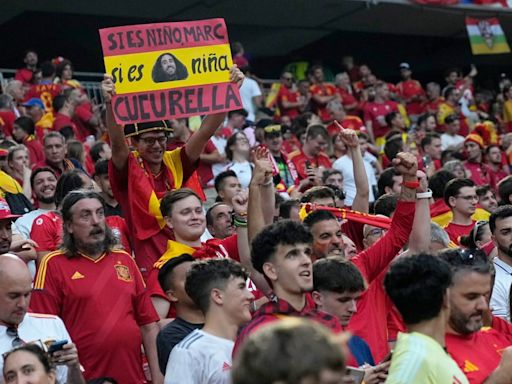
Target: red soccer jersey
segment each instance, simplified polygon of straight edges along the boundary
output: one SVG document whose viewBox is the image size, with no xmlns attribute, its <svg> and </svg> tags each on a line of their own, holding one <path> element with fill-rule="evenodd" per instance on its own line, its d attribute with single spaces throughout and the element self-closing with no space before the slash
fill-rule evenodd
<svg viewBox="0 0 512 384">
<path fill-rule="evenodd" d="M 40 141 L 36 139 L 35 135 L 29 135 L 23 140 L 23 144 L 27 147 L 28 152 L 31 166 L 44 161 L 45 160 L 44 149 Z"/>
<path fill-rule="evenodd" d="M 91 129 L 91 127 L 88 122 L 93 117 L 92 104 L 88 101 L 79 105 L 75 108 L 75 112 L 72 120 L 75 124 L 80 135 L 84 140 L 89 135 L 94 135 L 95 131 Z M 83 141 L 82 138 L 78 140 Z"/>
<path fill-rule="evenodd" d="M 478 187 L 479 186 L 488 184 L 491 185 L 495 184 L 492 178 L 492 174 L 489 167 L 483 163 L 473 163 L 465 160 L 463 164 L 465 169 L 471 173 L 470 177 Z"/>
<path fill-rule="evenodd" d="M 59 84 L 50 83 L 48 84 L 42 84 L 32 85 L 31 87 L 25 96 L 25 100 L 28 100 L 32 98 L 40 98 L 43 102 L 45 106 L 45 110 L 48 112 L 53 112 L 53 106 L 52 106 L 54 98 L 61 93 L 62 89 Z"/>
<path fill-rule="evenodd" d="M 381 361 L 389 351 L 387 325 L 387 318 L 389 311 L 389 299 L 385 292 L 383 283 L 389 264 L 399 252 L 408 239 L 412 226 L 414 216 L 415 202 L 404 202 L 400 201 L 393 217 L 391 227 L 383 238 L 368 249 L 361 252 L 351 260 L 360 271 L 368 285 L 367 289 L 363 294 L 357 305 L 357 311 L 352 318 L 347 329 L 367 342 L 376 361 Z"/>
<path fill-rule="evenodd" d="M 55 116 L 55 121 L 54 119 L 52 130 L 56 131 L 60 131 L 63 127 L 69 126 L 72 127 L 75 137 L 75 139 L 81 142 L 85 141 L 85 137 L 81 131 L 80 132 L 78 128 L 74 121 L 68 116 L 60 113 L 56 113 Z"/>
<path fill-rule="evenodd" d="M 15 80 L 19 80 L 25 84 L 30 84 L 32 80 L 33 76 L 33 71 L 27 68 L 21 68 L 16 71 L 14 78 Z"/>
<path fill-rule="evenodd" d="M 107 376 L 114 377 L 118 383 L 137 384 L 146 383 L 142 369 L 141 350 L 142 339 L 139 327 L 159 320 L 147 292 L 141 275 L 133 259 L 125 251 L 112 251 L 104 254 L 95 260 L 81 253 L 70 258 L 58 250 L 46 256 L 42 261 L 37 272 L 31 302 L 31 309 L 36 312 L 56 315 L 62 318 L 79 352 L 79 359 L 85 369 L 84 376 L 87 380 L 93 378 Z"/>
<path fill-rule="evenodd" d="M 336 88 L 334 85 L 327 83 L 323 83 L 319 84 L 315 84 L 310 87 L 310 91 L 312 96 L 316 95 L 319 96 L 330 96 L 336 94 Z M 318 103 L 313 99 L 312 100 L 313 108 L 315 113 L 319 116 L 322 121 L 327 121 L 331 120 L 331 116 L 327 108 L 327 103 L 322 104 Z"/>
<path fill-rule="evenodd" d="M 350 129 L 357 131 L 366 130 L 362 120 L 356 116 L 347 115 L 343 120 L 339 122 L 343 128 Z M 337 125 L 333 122 L 327 126 L 329 136 L 333 136 L 339 134 L 340 130 Z"/>
<path fill-rule="evenodd" d="M 338 94 L 340 95 L 342 104 L 346 111 L 353 111 L 357 109 L 359 109 L 358 106 L 358 101 L 354 95 L 350 92 L 344 88 L 338 87 L 336 89 Z"/>
<path fill-rule="evenodd" d="M 451 357 L 455 360 L 470 382 L 476 384 L 484 383 L 488 376 L 496 369 L 500 362 L 502 353 L 505 348 L 511 345 L 512 340 L 501 332 L 491 328 L 485 327 L 478 331 L 466 336 L 446 333 L 446 348 Z"/>
<path fill-rule="evenodd" d="M 387 101 L 383 103 L 367 103 L 364 108 L 364 121 L 372 121 L 372 125 L 373 133 L 375 138 L 382 137 L 386 135 L 390 128 L 385 121 L 385 116 L 391 112 L 398 112 L 398 108 L 396 103 L 392 101 Z"/>
<path fill-rule="evenodd" d="M 13 131 L 13 124 L 16 118 L 16 115 L 11 111 L 0 111 L 0 121 L 3 121 L 3 126 L 4 134 L 9 137 L 12 137 Z"/>
<path fill-rule="evenodd" d="M 419 81 L 410 79 L 410 80 L 403 81 L 397 84 L 396 87 L 399 96 L 405 101 L 406 105 L 406 110 L 409 115 L 418 115 L 423 113 L 423 107 L 420 98 L 425 96 L 425 93 L 420 82 Z M 411 100 L 416 97 L 416 100 Z"/>
<path fill-rule="evenodd" d="M 470 225 L 464 225 L 456 224 L 452 222 L 449 223 L 444 229 L 447 233 L 452 241 L 459 246 L 460 242 L 460 237 L 468 235 L 471 231 L 475 224 L 474 220 Z"/>
<path fill-rule="evenodd" d="M 36 251 L 52 252 L 58 249 L 62 241 L 62 219 L 59 213 L 55 211 L 50 211 L 42 214 L 35 219 L 30 234 L 30 238 L 37 243 Z"/>
<path fill-rule="evenodd" d="M 306 162 L 309 161 L 311 167 L 315 168 L 322 167 L 328 169 L 332 167 L 332 164 L 329 158 L 325 154 L 321 153 L 316 156 L 312 158 L 305 155 L 304 151 L 296 151 L 289 154 L 288 157 L 293 163 L 298 174 L 300 180 L 307 178 L 306 167 Z"/>
<path fill-rule="evenodd" d="M 296 118 L 300 114 L 300 110 L 296 107 L 290 108 L 285 108 L 282 103 L 284 102 L 282 101 L 295 103 L 298 102 L 300 95 L 299 91 L 293 91 L 286 87 L 281 84 L 277 97 L 277 103 L 281 116 L 288 116 L 292 119 Z"/>
<path fill-rule="evenodd" d="M 169 191 L 175 189 L 173 175 L 164 168 L 158 177 L 149 174 L 141 164 L 143 161 L 130 152 L 126 168 L 120 172 L 114 169 L 111 162 L 109 162 L 109 176 L 114 195 L 121 206 L 131 237 L 133 249 L 137 263 L 144 277 L 147 277 L 154 264 L 166 250 L 167 241 L 174 238 L 172 231 L 168 226 L 164 225 L 159 232 L 152 236 L 147 237 L 137 236 L 137 231 L 141 226 L 140 220 L 136 209 L 148 209 L 148 204 L 143 207 L 134 205 L 143 203 L 133 201 L 137 197 L 131 195 L 133 192 L 128 180 L 135 180 L 139 183 L 145 179 L 153 189 L 158 199 L 160 199 Z M 185 152 L 181 150 L 180 155 L 181 163 L 183 167 L 183 180 L 188 180 L 195 169 L 195 165 L 191 164 Z"/>
<path fill-rule="evenodd" d="M 444 101 L 445 100 L 441 97 L 434 100 L 429 100 L 425 101 L 422 105 L 422 107 L 424 111 L 432 114 L 437 115 L 439 108 L 439 107 Z"/>
</svg>

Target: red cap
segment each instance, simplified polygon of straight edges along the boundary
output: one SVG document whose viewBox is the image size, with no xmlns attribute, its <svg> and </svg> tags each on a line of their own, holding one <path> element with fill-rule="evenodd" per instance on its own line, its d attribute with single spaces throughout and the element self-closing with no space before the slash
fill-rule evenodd
<svg viewBox="0 0 512 384">
<path fill-rule="evenodd" d="M 0 199 L 0 220 L 16 218 L 20 217 L 22 215 L 13 215 L 11 212 L 10 208 L 5 199 Z"/>
<path fill-rule="evenodd" d="M 0 156 L 7 156 L 8 154 L 8 150 L 6 149 L 0 148 Z"/>
</svg>

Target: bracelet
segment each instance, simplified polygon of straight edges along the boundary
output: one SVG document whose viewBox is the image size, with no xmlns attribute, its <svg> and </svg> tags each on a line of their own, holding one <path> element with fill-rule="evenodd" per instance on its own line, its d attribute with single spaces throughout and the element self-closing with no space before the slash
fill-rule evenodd
<svg viewBox="0 0 512 384">
<path fill-rule="evenodd" d="M 242 219 L 235 216 L 234 220 L 233 218 L 233 223 L 235 227 L 240 228 L 246 228 L 247 226 L 247 219 Z"/>
<path fill-rule="evenodd" d="M 271 178 L 270 180 L 264 183 L 260 184 L 260 186 L 269 186 L 273 184 L 273 179 Z"/>
<path fill-rule="evenodd" d="M 427 189 L 427 191 L 425 192 L 417 192 L 416 194 L 416 198 L 419 199 L 429 199 L 431 198 L 433 194 L 431 189 Z"/>
<path fill-rule="evenodd" d="M 239 213 L 234 213 L 234 216 L 239 219 L 242 220 L 246 220 L 248 214 L 246 213 L 248 212 L 241 212 Z"/>
<path fill-rule="evenodd" d="M 420 185 L 419 181 L 417 180 L 415 181 L 406 181 L 402 182 L 402 185 L 407 188 L 412 189 L 417 189 Z"/>
</svg>

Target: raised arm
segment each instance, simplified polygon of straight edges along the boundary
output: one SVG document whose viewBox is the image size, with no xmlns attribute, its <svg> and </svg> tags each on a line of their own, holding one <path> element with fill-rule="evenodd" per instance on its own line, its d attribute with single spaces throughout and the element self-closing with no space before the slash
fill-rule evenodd
<svg viewBox="0 0 512 384">
<path fill-rule="evenodd" d="M 359 143 L 359 139 L 355 131 L 351 129 L 345 129 L 335 120 L 335 124 L 339 127 L 340 131 L 339 137 L 346 146 L 353 163 L 353 170 L 356 189 L 356 195 L 353 201 L 352 210 L 368 213 L 369 209 L 369 184 Z"/>
<path fill-rule="evenodd" d="M 227 115 L 224 111 L 220 113 L 213 114 L 205 117 L 202 122 L 199 130 L 192 135 L 185 145 L 185 151 L 191 162 L 195 162 L 201 154 L 205 145 L 222 123 Z M 242 84 L 244 79 L 244 74 L 234 65 L 230 70 L 230 81 L 237 84 L 239 88 Z"/>
<path fill-rule="evenodd" d="M 369 284 L 385 269 L 398 253 L 405 244 L 409 238 L 413 223 L 416 197 L 417 180 L 417 159 L 413 154 L 400 152 L 393 161 L 396 169 L 403 177 L 402 189 L 396 211 L 392 218 L 391 227 L 383 237 L 369 248 L 361 252 L 351 260 L 359 269 Z"/>
<path fill-rule="evenodd" d="M 111 76 L 107 74 L 105 74 L 101 85 L 103 97 L 106 105 L 106 118 L 107 132 L 109 136 L 112 150 L 112 162 L 115 169 L 120 171 L 126 169 L 129 153 L 129 148 L 126 142 L 124 134 L 123 127 L 117 124 L 115 121 L 111 103 L 113 95 L 115 95 L 115 85 Z"/>
<path fill-rule="evenodd" d="M 412 230 L 409 239 L 409 244 L 408 253 L 413 254 L 421 252 L 428 252 L 430 248 L 431 236 L 430 200 L 429 198 L 418 198 L 416 201 L 416 207 Z M 418 177 L 420 184 L 419 188 L 416 191 L 420 193 L 428 191 L 428 184 L 426 176 L 422 171 L 418 171 Z"/>
</svg>

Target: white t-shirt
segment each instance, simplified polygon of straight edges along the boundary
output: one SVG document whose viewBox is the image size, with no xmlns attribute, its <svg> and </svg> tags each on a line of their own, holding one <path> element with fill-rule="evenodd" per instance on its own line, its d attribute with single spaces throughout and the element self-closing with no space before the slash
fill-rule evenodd
<svg viewBox="0 0 512 384">
<path fill-rule="evenodd" d="M 235 172 L 240 183 L 243 189 L 248 189 L 252 176 L 252 166 L 250 162 L 247 161 L 242 163 L 230 163 L 226 168 L 226 170 L 231 170 Z"/>
<path fill-rule="evenodd" d="M 498 316 L 510 321 L 509 295 L 512 282 L 512 267 L 497 257 L 493 259 L 496 274 L 495 277 L 494 285 L 490 302 L 490 306 L 492 310 L 493 315 Z"/>
<path fill-rule="evenodd" d="M 220 155 L 225 155 L 225 148 L 227 143 L 227 139 L 223 137 L 213 136 L 210 139 L 213 143 L 215 146 Z M 212 171 L 214 178 L 219 174 L 224 171 L 226 166 L 225 163 L 216 163 L 212 164 Z"/>
<path fill-rule="evenodd" d="M 455 147 L 459 145 L 463 142 L 464 142 L 464 137 L 460 135 L 456 135 L 452 136 L 445 133 L 444 132 L 441 136 L 442 150 L 444 150 L 450 147 Z"/>
<path fill-rule="evenodd" d="M 63 322 L 59 317 L 52 315 L 27 313 L 18 327 L 18 335 L 26 343 L 39 340 L 44 343 L 50 340 L 56 341 L 65 340 L 71 342 L 71 338 Z M 4 353 L 13 349 L 12 344 L 14 337 L 8 336 L 6 332 L 7 327 L 0 324 L 0 372 L 3 372 L 3 358 L 1 357 Z M 67 381 L 67 365 L 57 365 L 57 379 L 59 384 L 65 384 Z M 4 384 L 3 375 L 0 375 L 0 383 Z"/>
<path fill-rule="evenodd" d="M 240 94 L 242 101 L 243 107 L 248 113 L 247 119 L 253 122 L 255 121 L 255 114 L 257 109 L 253 102 L 253 97 L 257 97 L 262 95 L 260 87 L 256 81 L 250 78 L 246 77 L 244 80 L 242 85 L 240 89 Z"/>
<path fill-rule="evenodd" d="M 234 345 L 234 341 L 214 336 L 198 329 L 192 332 L 178 344 L 173 349 L 169 357 L 166 369 L 164 384 L 229 384 L 231 380 L 232 352 Z"/>
<path fill-rule="evenodd" d="M 353 161 L 349 156 L 343 155 L 333 163 L 333 169 L 339 170 L 343 175 L 343 189 L 346 196 L 345 201 L 345 205 L 352 206 L 356 193 L 356 188 L 353 167 Z M 375 202 L 375 198 L 372 187 L 377 184 L 374 167 L 367 161 L 363 161 L 364 166 L 365 168 L 369 186 L 369 203 Z"/>
</svg>

